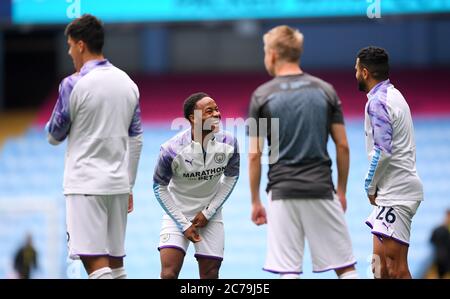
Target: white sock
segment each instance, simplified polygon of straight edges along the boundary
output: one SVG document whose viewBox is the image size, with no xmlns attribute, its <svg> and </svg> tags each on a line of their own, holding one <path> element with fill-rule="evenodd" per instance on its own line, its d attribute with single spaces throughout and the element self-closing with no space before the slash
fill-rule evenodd
<svg viewBox="0 0 450 299">
<path fill-rule="evenodd" d="M 89 279 L 112 279 L 112 273 L 111 268 L 107 267 L 103 267 L 89 274 Z"/>
<path fill-rule="evenodd" d="M 299 279 L 300 277 L 300 275 L 295 273 L 286 273 L 284 274 L 280 274 L 280 279 Z"/>
<path fill-rule="evenodd" d="M 112 271 L 112 278 L 115 279 L 126 279 L 127 277 L 127 275 L 124 267 L 119 267 L 121 268 L 113 268 Z"/>
<path fill-rule="evenodd" d="M 340 279 L 359 279 L 359 278 L 358 274 L 356 270 L 352 270 L 347 272 L 346 272 L 340 275 L 339 278 Z"/>
</svg>

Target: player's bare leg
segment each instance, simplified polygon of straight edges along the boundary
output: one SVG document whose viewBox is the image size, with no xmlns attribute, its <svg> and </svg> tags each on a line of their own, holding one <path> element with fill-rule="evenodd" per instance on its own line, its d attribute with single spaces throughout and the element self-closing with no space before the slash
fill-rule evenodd
<svg viewBox="0 0 450 299">
<path fill-rule="evenodd" d="M 109 264 L 112 271 L 113 280 L 114 279 L 126 279 L 127 277 L 124 266 L 123 259 L 124 258 L 110 257 L 109 258 Z"/>
<path fill-rule="evenodd" d="M 121 258 L 109 257 L 109 264 L 111 268 L 112 269 L 116 269 L 122 267 L 123 267 L 123 258 Z"/>
<path fill-rule="evenodd" d="M 161 279 L 177 279 L 180 271 L 183 264 L 185 253 L 181 250 L 173 248 L 163 248 L 160 250 L 161 270 Z"/>
<path fill-rule="evenodd" d="M 109 267 L 109 260 L 108 256 L 80 256 L 80 258 L 89 276 L 89 278 L 112 278 L 111 271 Z"/>
<path fill-rule="evenodd" d="M 109 258 L 106 256 L 80 256 L 80 258 L 88 274 L 90 274 L 95 271 L 101 268 L 105 267 L 109 267 Z"/>
<path fill-rule="evenodd" d="M 336 269 L 335 272 L 340 279 L 358 279 L 359 277 L 354 266 L 355 265 L 352 265 L 344 268 Z"/>
<path fill-rule="evenodd" d="M 383 238 L 383 242 L 384 252 L 386 257 L 386 261 L 387 271 L 390 278 L 399 279 L 397 278 L 407 279 L 412 279 L 408 266 L 407 258 L 408 250 L 408 246 L 397 241 L 391 238 Z"/>
<path fill-rule="evenodd" d="M 199 271 L 200 279 L 218 279 L 219 277 L 219 270 L 221 266 L 222 261 L 220 260 L 208 258 L 197 258 L 197 259 L 199 266 Z"/>
<path fill-rule="evenodd" d="M 374 234 L 373 239 L 373 248 L 372 267 L 372 271 L 374 274 L 374 278 L 377 279 L 385 279 L 389 278 L 387 270 L 386 262 L 386 258 L 382 241 L 376 236 Z"/>
</svg>

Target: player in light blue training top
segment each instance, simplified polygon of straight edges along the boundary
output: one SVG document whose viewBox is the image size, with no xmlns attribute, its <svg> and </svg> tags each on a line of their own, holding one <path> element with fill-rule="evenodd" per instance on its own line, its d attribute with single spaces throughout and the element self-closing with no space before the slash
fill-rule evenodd
<svg viewBox="0 0 450 299">
<path fill-rule="evenodd" d="M 239 173 L 239 154 L 237 140 L 227 132 L 219 131 L 221 115 L 215 101 L 205 93 L 197 93 L 190 96 L 184 103 L 184 116 L 191 123 L 191 128 L 178 134 L 162 145 L 154 176 L 154 194 L 166 213 L 163 217 L 159 246 L 161 261 L 161 278 L 177 278 L 181 269 L 186 251 L 190 241 L 194 243 L 201 278 L 211 279 L 218 278 L 224 251 L 224 230 L 221 210 L 223 205 L 231 193 L 238 179 Z"/>
<path fill-rule="evenodd" d="M 423 187 L 416 170 L 416 150 L 413 123 L 409 106 L 400 92 L 393 86 L 388 78 L 389 72 L 388 55 L 384 49 L 375 47 L 367 47 L 358 52 L 355 69 L 360 91 L 366 91 L 368 99 L 365 109 L 365 130 L 367 151 L 370 164 L 365 180 L 365 189 L 371 204 L 375 206 L 366 223 L 372 229 L 374 246 L 373 270 L 376 278 L 412 278 L 408 268 L 407 258 L 412 218 L 415 214 L 423 198 Z"/>
</svg>

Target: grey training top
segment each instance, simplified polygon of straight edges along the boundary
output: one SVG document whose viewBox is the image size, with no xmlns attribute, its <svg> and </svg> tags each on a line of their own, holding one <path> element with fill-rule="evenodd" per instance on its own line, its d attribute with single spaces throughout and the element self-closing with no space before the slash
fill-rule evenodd
<svg viewBox="0 0 450 299">
<path fill-rule="evenodd" d="M 253 93 L 249 109 L 249 118 L 254 118 L 257 122 L 263 118 L 267 118 L 267 129 L 258 125 L 258 130 L 252 130 L 247 125 L 247 135 L 252 136 L 267 137 L 269 148 L 269 154 L 274 151 L 276 145 L 274 133 L 271 133 L 271 126 L 276 124 L 271 118 L 279 118 L 279 159 L 269 166 L 267 192 L 272 191 L 272 199 L 332 199 L 334 190 L 331 172 L 331 160 L 327 151 L 327 143 L 332 123 L 344 123 L 340 100 L 331 84 L 305 73 L 298 75 L 279 76 L 262 85 Z"/>
</svg>

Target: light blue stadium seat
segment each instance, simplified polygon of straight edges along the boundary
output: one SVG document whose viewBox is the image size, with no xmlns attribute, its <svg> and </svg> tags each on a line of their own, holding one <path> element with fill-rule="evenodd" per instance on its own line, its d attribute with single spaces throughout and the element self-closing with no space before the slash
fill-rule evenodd
<svg viewBox="0 0 450 299">
<path fill-rule="evenodd" d="M 56 203 L 60 206 L 59 211 L 62 220 L 58 233 L 61 248 L 65 249 L 64 202 L 62 187 L 64 164 L 65 144 L 55 147 L 48 144 L 44 133 L 39 129 L 33 128 L 20 137 L 7 140 L 0 150 L 0 207 L 7 203 L 21 205 L 21 201 L 27 198 Z M 448 176 L 450 171 L 450 118 L 430 119 L 422 118 L 415 121 L 417 148 L 417 169 L 423 181 L 425 190 L 425 200 L 421 205 L 413 221 L 409 259 L 411 271 L 414 277 L 421 275 L 428 264 L 432 253 L 429 241 L 431 230 L 442 221 L 445 209 L 450 207 Z M 157 250 L 162 209 L 154 197 L 152 187 L 153 172 L 159 152 L 159 145 L 176 134 L 167 127 L 146 125 L 144 129 L 144 146 L 139 168 L 138 176 L 134 190 L 135 210 L 129 217 L 126 241 L 127 257 L 126 262 L 128 275 L 132 278 L 158 278 L 160 269 L 159 254 Z M 247 154 L 242 152 L 240 179 L 233 193 L 224 205 L 225 239 L 225 256 L 221 272 L 221 278 L 275 278 L 276 276 L 262 271 L 266 250 L 266 226 L 256 227 L 250 220 L 250 194 L 248 185 Z M 347 193 L 348 207 L 346 218 L 352 239 L 355 255 L 358 261 L 357 269 L 361 277 L 370 277 L 371 233 L 364 223 L 371 210 L 363 188 L 363 182 L 368 163 L 365 151 L 363 124 L 362 120 L 349 120 L 346 125 L 351 152 L 351 166 Z M 12 253 L 23 240 L 24 235 L 29 229 L 34 233 L 36 247 L 44 254 L 50 250 L 49 244 L 48 225 L 42 215 L 38 212 L 34 215 L 12 214 L 0 209 L 0 278 L 7 275 L 7 266 Z M 188 252 L 180 278 L 198 278 L 198 270 L 191 246 Z M 313 275 L 308 247 L 305 251 L 303 278 L 335 278 L 334 272 Z M 38 274 L 41 277 L 49 276 L 47 260 Z M 267 166 L 264 166 L 261 188 L 265 188 L 267 181 Z M 335 152 L 333 144 L 329 142 L 330 157 L 335 161 Z M 59 250 L 61 256 L 55 258 L 65 261 L 66 250 Z M 66 276 L 63 262 L 60 277 Z M 333 175 L 336 180 L 336 169 L 333 165 Z M 241 129 L 239 138 L 245 140 Z M 262 190 L 264 204 L 267 201 Z"/>
</svg>

